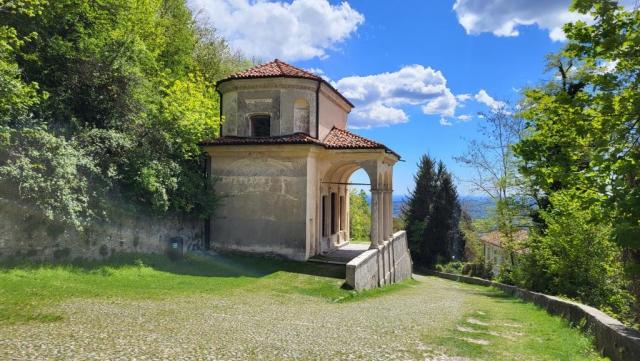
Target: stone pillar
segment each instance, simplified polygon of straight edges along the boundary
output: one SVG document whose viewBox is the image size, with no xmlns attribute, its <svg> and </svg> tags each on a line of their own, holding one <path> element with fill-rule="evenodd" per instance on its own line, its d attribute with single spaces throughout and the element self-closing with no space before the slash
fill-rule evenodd
<svg viewBox="0 0 640 361">
<path fill-rule="evenodd" d="M 376 248 L 379 244 L 379 236 L 380 238 L 379 227 L 380 216 L 379 212 L 380 208 L 379 190 L 371 188 L 371 230 L 370 234 L 371 242 L 371 248 Z"/>
<path fill-rule="evenodd" d="M 385 216 L 384 195 L 384 191 L 380 190 L 378 193 L 379 203 L 378 214 L 378 244 L 381 246 L 386 239 L 385 234 L 385 227 L 384 229 L 385 221 Z"/>
<path fill-rule="evenodd" d="M 393 231 L 392 220 L 392 209 L 391 190 L 385 190 L 384 193 L 385 212 L 384 217 L 384 236 L 385 240 L 391 239 Z"/>
</svg>

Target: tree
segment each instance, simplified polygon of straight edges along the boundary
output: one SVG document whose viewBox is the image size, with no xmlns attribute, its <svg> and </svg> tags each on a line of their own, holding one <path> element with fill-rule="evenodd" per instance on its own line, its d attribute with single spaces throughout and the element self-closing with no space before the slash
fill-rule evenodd
<svg viewBox="0 0 640 361">
<path fill-rule="evenodd" d="M 0 170 L 1 196 L 17 198 L 77 226 L 93 217 L 106 214 L 106 202 L 117 201 L 133 204 L 139 211 L 150 211 L 155 213 L 180 212 L 206 217 L 214 211 L 215 197 L 203 174 L 199 142 L 216 137 L 220 125 L 218 96 L 215 91 L 215 81 L 244 65 L 241 55 L 229 53 L 227 44 L 210 29 L 204 29 L 194 18 L 184 0 L 105 1 L 67 0 L 24 0 L 7 2 L 0 0 Z M 70 187 L 65 198 L 45 190 L 50 187 L 49 181 Z M 15 188 L 24 188 L 27 183 L 33 193 L 16 192 Z M 87 208 L 91 210 L 82 216 L 70 210 Z M 54 154 L 29 149 L 36 144 Z M 77 174 L 76 182 L 66 182 Z"/>
<path fill-rule="evenodd" d="M 556 269 L 569 269 L 576 260 L 572 256 L 586 252 L 581 247 L 607 247 L 611 241 L 619 245 L 617 257 L 612 257 L 610 251 L 590 254 L 589 267 L 610 276 L 611 272 L 601 271 L 606 267 L 620 267 L 618 260 L 623 259 L 627 262 L 627 274 L 635 283 L 635 295 L 640 300 L 640 188 L 638 184 L 640 165 L 640 10 L 626 11 L 613 0 L 574 0 L 572 10 L 592 16 L 594 20 L 590 25 L 580 20 L 563 26 L 568 40 L 563 50 L 549 58 L 548 69 L 555 70 L 553 78 L 543 85 L 525 90 L 521 114 L 527 123 L 527 135 L 514 149 L 523 162 L 521 169 L 535 193 L 543 198 L 541 223 L 531 245 L 533 259 L 539 254 L 549 255 L 549 244 L 568 245 L 565 256 L 549 256 L 557 262 Z M 619 309 L 616 295 L 605 281 L 593 283 L 574 272 L 567 272 L 555 288 L 545 281 L 546 286 L 558 293 L 572 294 L 584 301 Z M 531 267 L 522 271 L 546 274 L 545 266 L 533 261 Z M 612 294 L 609 299 L 597 301 L 592 295 Z M 618 291 L 624 291 L 625 283 L 615 283 Z M 573 289 L 584 287 L 587 293 L 581 293 Z M 580 234 L 590 235 L 580 241 Z M 533 273 L 527 279 L 535 279 Z"/>
<path fill-rule="evenodd" d="M 416 264 L 422 267 L 431 267 L 438 263 L 447 263 L 454 255 L 458 260 L 463 257 L 464 241 L 459 225 L 461 210 L 456 190 L 451 176 L 442 162 L 437 163 L 426 154 L 420 160 L 415 178 L 416 187 L 411 193 L 403 211 L 408 236 L 409 246 Z"/>
<path fill-rule="evenodd" d="M 369 241 L 370 237 L 371 217 L 371 213 L 369 205 L 367 201 L 365 190 L 358 190 L 351 188 L 349 191 L 349 213 L 350 217 L 349 221 L 350 229 L 350 239 L 358 241 Z"/>
<path fill-rule="evenodd" d="M 506 103 L 502 103 L 483 114 L 479 132 L 483 135 L 483 140 L 469 140 L 466 153 L 454 159 L 473 170 L 474 176 L 468 180 L 475 190 L 483 193 L 492 199 L 495 205 L 492 215 L 491 224 L 502 235 L 504 240 L 503 246 L 509 253 L 510 266 L 515 265 L 515 251 L 522 246 L 517 244 L 515 236 L 519 229 L 528 225 L 528 219 L 526 213 L 528 197 L 526 196 L 525 185 L 518 171 L 519 161 L 513 151 L 513 147 L 521 138 L 523 134 L 524 124 L 523 120 L 513 115 L 513 111 L 509 109 Z"/>
</svg>

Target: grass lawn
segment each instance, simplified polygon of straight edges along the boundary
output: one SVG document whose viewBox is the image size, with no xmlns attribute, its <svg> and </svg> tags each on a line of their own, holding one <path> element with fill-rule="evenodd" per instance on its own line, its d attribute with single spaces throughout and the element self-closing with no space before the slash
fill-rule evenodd
<svg viewBox="0 0 640 361">
<path fill-rule="evenodd" d="M 146 356 L 150 358 L 281 359 L 418 359 L 458 357 L 489 360 L 598 360 L 590 339 L 559 318 L 550 316 L 534 306 L 506 296 L 499 291 L 430 277 L 423 277 L 382 289 L 359 293 L 341 288 L 343 271 L 340 267 L 234 256 L 197 258 L 173 262 L 159 256 L 122 255 L 109 261 L 69 265 L 25 265 L 0 267 L 0 355 L 0 359 L 9 358 L 45 359 L 56 358 L 110 359 Z"/>
</svg>

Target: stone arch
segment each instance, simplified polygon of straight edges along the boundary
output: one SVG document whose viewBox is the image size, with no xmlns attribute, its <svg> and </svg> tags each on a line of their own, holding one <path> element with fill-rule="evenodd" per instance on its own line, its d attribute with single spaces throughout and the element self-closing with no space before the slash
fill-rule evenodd
<svg viewBox="0 0 640 361">
<path fill-rule="evenodd" d="M 325 171 L 321 177 L 321 183 L 325 186 L 321 188 L 321 199 L 332 192 L 325 189 L 342 189 L 346 190 L 351 175 L 360 169 L 363 169 L 369 177 L 371 190 L 371 228 L 370 233 L 371 247 L 374 248 L 379 246 L 387 240 L 391 234 L 390 228 L 392 224 L 392 219 L 387 219 L 390 215 L 390 202 L 391 196 L 389 188 L 389 173 L 384 164 L 376 160 L 352 160 L 335 164 Z M 327 226 L 324 221 L 320 221 L 320 230 L 326 230 Z M 320 212 L 326 220 L 326 210 L 321 207 Z M 341 205 L 347 207 L 348 203 Z"/>
<path fill-rule="evenodd" d="M 309 134 L 310 126 L 310 107 L 309 102 L 305 99 L 301 98 L 294 101 L 294 108 L 293 115 L 294 113 L 293 122 L 294 132 L 301 132 Z"/>
</svg>

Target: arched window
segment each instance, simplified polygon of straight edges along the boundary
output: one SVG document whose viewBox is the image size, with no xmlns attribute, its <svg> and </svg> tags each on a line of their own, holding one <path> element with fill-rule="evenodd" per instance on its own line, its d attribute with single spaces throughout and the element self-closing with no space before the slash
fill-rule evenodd
<svg viewBox="0 0 640 361">
<path fill-rule="evenodd" d="M 251 133 L 253 137 L 270 137 L 270 115 L 255 115 L 251 117 Z"/>
<path fill-rule="evenodd" d="M 294 132 L 300 132 L 309 133 L 309 119 L 310 115 L 309 104 L 305 99 L 297 99 L 294 104 Z"/>
</svg>

